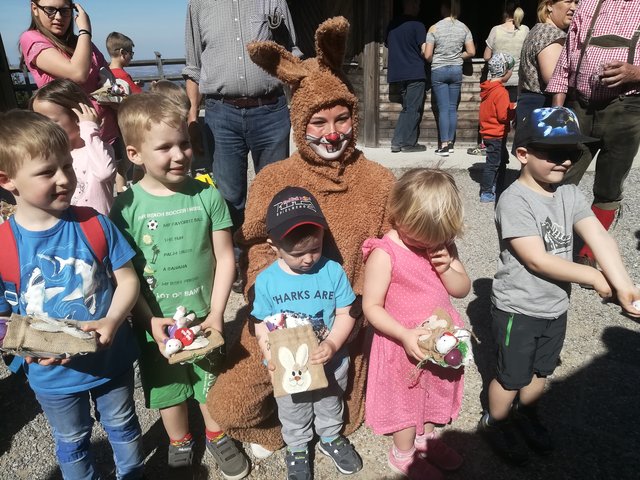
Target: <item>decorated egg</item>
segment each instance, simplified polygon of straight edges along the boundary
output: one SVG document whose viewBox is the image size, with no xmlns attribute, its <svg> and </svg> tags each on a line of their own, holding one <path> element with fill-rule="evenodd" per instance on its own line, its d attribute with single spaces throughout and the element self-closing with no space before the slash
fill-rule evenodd
<svg viewBox="0 0 640 480">
<path fill-rule="evenodd" d="M 174 335 L 175 339 L 179 340 L 183 346 L 187 346 L 191 344 L 195 339 L 195 333 L 188 328 L 184 327 L 176 330 Z"/>
<path fill-rule="evenodd" d="M 454 348 L 448 353 L 444 356 L 444 360 L 447 365 L 454 367 L 455 367 L 459 366 L 462 362 L 462 353 L 456 348 Z"/>
<path fill-rule="evenodd" d="M 181 344 L 180 340 L 173 338 L 175 339 L 170 339 L 166 341 L 165 346 L 164 352 L 164 356 L 168 358 L 171 355 L 180 351 L 183 347 L 182 342 Z"/>
<path fill-rule="evenodd" d="M 435 347 L 438 352 L 439 353 L 444 355 L 450 352 L 457 344 L 458 340 L 453 334 L 448 332 L 444 332 L 436 342 Z"/>
</svg>

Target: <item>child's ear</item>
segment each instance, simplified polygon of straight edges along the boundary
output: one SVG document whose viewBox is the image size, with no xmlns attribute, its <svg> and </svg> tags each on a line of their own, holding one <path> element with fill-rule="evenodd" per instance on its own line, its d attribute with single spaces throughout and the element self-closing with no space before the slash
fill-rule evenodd
<svg viewBox="0 0 640 480">
<path fill-rule="evenodd" d="M 274 244 L 270 238 L 267 238 L 267 242 L 270 247 L 279 258 L 279 251 L 278 247 Z"/>
<path fill-rule="evenodd" d="M 0 170 L 0 187 L 4 188 L 4 189 L 13 193 L 17 190 L 16 189 L 12 179 L 7 173 L 7 172 Z"/>
<path fill-rule="evenodd" d="M 135 164 L 138 165 L 142 166 L 143 162 L 140 154 L 139 149 L 134 146 L 130 145 L 127 145 L 125 150 L 130 161 Z"/>
<path fill-rule="evenodd" d="M 516 156 L 519 161 L 522 165 L 526 165 L 528 162 L 528 151 L 526 147 L 517 147 L 515 151 L 516 151 Z"/>
</svg>

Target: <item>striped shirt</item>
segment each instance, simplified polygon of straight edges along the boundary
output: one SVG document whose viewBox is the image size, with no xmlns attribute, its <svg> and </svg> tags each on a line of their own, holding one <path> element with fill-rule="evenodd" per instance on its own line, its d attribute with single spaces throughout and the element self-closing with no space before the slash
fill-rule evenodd
<svg viewBox="0 0 640 480">
<path fill-rule="evenodd" d="M 282 87 L 278 80 L 253 63 L 246 50 L 246 45 L 253 40 L 272 40 L 272 35 L 269 25 L 269 15 L 284 22 L 289 31 L 294 45 L 296 44 L 296 35 L 286 0 L 189 0 L 185 32 L 186 66 L 181 74 L 197 83 L 201 94 L 214 94 L 229 97 L 257 97 L 279 92 Z"/>
<path fill-rule="evenodd" d="M 546 93 L 566 93 L 569 87 L 575 87 L 580 97 L 592 101 L 609 100 L 617 96 L 638 93 L 637 85 L 626 84 L 613 88 L 609 88 L 601 83 L 599 74 L 603 65 L 612 61 L 627 62 L 628 47 L 604 48 L 592 45 L 587 46 L 580 68 L 580 72 L 576 72 L 577 64 L 598 0 L 581 0 L 574 15 L 568 32 L 566 41 L 552 77 L 547 85 Z M 640 0 L 604 0 L 591 37 L 598 37 L 604 35 L 615 35 L 628 39 L 632 37 L 634 31 L 640 27 Z M 640 65 L 640 43 L 636 48 L 633 65 Z"/>
</svg>

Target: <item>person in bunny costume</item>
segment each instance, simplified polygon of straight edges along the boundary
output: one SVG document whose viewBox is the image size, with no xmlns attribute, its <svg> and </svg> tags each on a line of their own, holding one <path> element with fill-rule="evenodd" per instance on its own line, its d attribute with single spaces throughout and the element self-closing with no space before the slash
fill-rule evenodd
<svg viewBox="0 0 640 480">
<path fill-rule="evenodd" d="M 236 240 L 244 247 L 243 270 L 246 276 L 245 293 L 249 302 L 253 301 L 253 288 L 257 275 L 277 258 L 267 241 L 266 214 L 269 203 L 276 193 L 288 186 L 302 187 L 311 192 L 318 202 L 328 223 L 321 252 L 324 256 L 341 264 L 357 297 L 349 313 L 355 320 L 355 326 L 347 346 L 350 358 L 347 387 L 343 397 L 345 404 L 343 435 L 349 435 L 360 426 L 364 418 L 364 395 L 367 365 L 364 352 L 370 339 L 370 331 L 362 327 L 365 321 L 361 309 L 361 298 L 364 272 L 361 246 L 365 239 L 382 235 L 389 227 L 387 215 L 387 201 L 395 179 L 389 170 L 367 159 L 356 147 L 358 124 L 358 100 L 341 70 L 349 28 L 349 22 L 341 16 L 324 21 L 316 31 L 316 57 L 301 61 L 273 42 L 255 42 L 248 45 L 248 51 L 253 61 L 292 88 L 291 117 L 294 139 L 298 150 L 287 159 L 265 167 L 255 178 L 250 188 L 244 224 L 236 235 Z M 262 354 L 253 330 L 253 321 L 244 325 L 239 343 L 228 350 L 227 370 L 220 375 L 207 400 L 213 415 L 223 411 L 216 419 L 233 438 L 275 450 L 283 445 L 268 370 L 261 365 Z"/>
</svg>

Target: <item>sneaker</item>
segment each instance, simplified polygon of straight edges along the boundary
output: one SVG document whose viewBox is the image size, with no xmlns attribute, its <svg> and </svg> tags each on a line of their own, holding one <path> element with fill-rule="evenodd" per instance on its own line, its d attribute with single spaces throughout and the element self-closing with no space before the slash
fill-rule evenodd
<svg viewBox="0 0 640 480">
<path fill-rule="evenodd" d="M 486 156 L 486 148 L 485 148 L 481 145 L 477 145 L 476 147 L 472 147 L 467 149 L 467 154 L 472 155 L 482 156 Z"/>
<path fill-rule="evenodd" d="M 250 448 L 253 455 L 256 459 L 265 459 L 271 456 L 274 452 L 270 450 L 267 449 L 261 445 L 256 443 L 250 443 Z"/>
<path fill-rule="evenodd" d="M 409 146 L 405 146 L 401 147 L 401 152 L 405 153 L 409 153 L 422 152 L 426 151 L 426 146 L 421 144 L 414 144 L 416 145 Z"/>
<path fill-rule="evenodd" d="M 393 153 L 397 153 L 401 151 L 401 147 L 400 146 L 396 146 L 392 145 L 391 148 L 391 152 Z"/>
<path fill-rule="evenodd" d="M 509 419 L 502 421 L 497 425 L 490 425 L 488 422 L 489 418 L 489 414 L 485 413 L 480 420 L 478 430 L 483 435 L 494 451 L 508 463 L 518 466 L 523 466 L 528 462 L 529 457 L 525 447 L 516 433 L 513 425 Z"/>
<path fill-rule="evenodd" d="M 495 202 L 496 198 L 495 193 L 489 192 L 485 192 L 480 194 L 479 201 L 482 203 L 491 203 Z"/>
<path fill-rule="evenodd" d="M 388 455 L 388 464 L 390 469 L 395 473 L 412 480 L 444 480 L 444 476 L 436 467 L 432 465 L 424 458 L 419 455 L 417 451 L 405 458 L 398 455 L 395 446 L 392 445 Z"/>
<path fill-rule="evenodd" d="M 436 154 L 442 156 L 449 156 L 449 150 L 448 146 L 447 146 L 436 149 L 435 152 Z"/>
<path fill-rule="evenodd" d="M 511 411 L 511 417 L 515 425 L 519 429 L 527 444 L 533 451 L 541 455 L 548 455 L 552 453 L 554 449 L 553 441 L 548 431 L 540 422 L 535 408 L 530 408 L 524 407 L 518 402 L 514 402 Z"/>
<path fill-rule="evenodd" d="M 361 458 L 351 443 L 344 436 L 339 436 L 331 442 L 325 443 L 321 441 L 318 443 L 320 452 L 330 457 L 333 461 L 337 469 L 342 473 L 348 475 L 358 472 L 363 468 L 363 463 Z"/>
<path fill-rule="evenodd" d="M 180 445 L 169 444 L 168 451 L 168 457 L 167 462 L 169 467 L 174 468 L 189 467 L 192 465 L 193 457 L 193 451 L 194 441 L 190 440 Z"/>
<path fill-rule="evenodd" d="M 235 442 L 225 434 L 215 440 L 206 441 L 206 449 L 213 457 L 223 477 L 227 480 L 238 480 L 243 478 L 249 473 L 249 463 L 246 457 L 238 448 Z"/>
<path fill-rule="evenodd" d="M 447 471 L 454 471 L 460 468 L 463 462 L 463 457 L 457 452 L 440 439 L 438 433 L 434 430 L 433 432 L 420 436 L 416 436 L 414 443 L 417 452 L 431 463 L 441 469 Z"/>
<path fill-rule="evenodd" d="M 448 146 L 449 153 L 454 153 L 454 143 L 449 141 Z"/>
<path fill-rule="evenodd" d="M 287 468 L 287 480 L 312 480 L 311 466 L 309 460 L 309 453 L 308 449 L 301 451 L 292 452 L 287 447 L 285 456 L 285 460 Z"/>
</svg>

